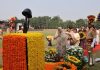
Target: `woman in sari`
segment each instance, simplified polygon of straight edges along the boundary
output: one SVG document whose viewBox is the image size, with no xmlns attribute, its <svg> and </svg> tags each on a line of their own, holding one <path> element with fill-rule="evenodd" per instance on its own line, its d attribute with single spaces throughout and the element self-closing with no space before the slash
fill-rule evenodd
<svg viewBox="0 0 100 70">
<path fill-rule="evenodd" d="M 58 27 L 58 29 L 54 37 L 54 38 L 56 41 L 56 47 L 60 58 L 61 57 L 62 58 L 64 54 L 65 56 L 66 52 L 66 47 L 67 41 L 67 37 L 65 33 L 61 27 Z"/>
</svg>

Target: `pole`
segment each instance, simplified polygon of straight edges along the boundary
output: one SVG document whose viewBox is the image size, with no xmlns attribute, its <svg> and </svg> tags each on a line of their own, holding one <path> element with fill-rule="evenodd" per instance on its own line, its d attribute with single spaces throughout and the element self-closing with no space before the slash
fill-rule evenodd
<svg viewBox="0 0 100 70">
<path fill-rule="evenodd" d="M 28 18 L 26 16 L 25 19 L 24 26 L 23 33 L 27 33 L 28 29 L 28 23 L 29 25 L 28 20 Z"/>
</svg>

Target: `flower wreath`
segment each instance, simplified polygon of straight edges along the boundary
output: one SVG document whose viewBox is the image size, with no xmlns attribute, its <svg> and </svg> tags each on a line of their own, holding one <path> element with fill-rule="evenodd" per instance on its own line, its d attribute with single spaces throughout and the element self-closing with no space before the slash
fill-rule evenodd
<svg viewBox="0 0 100 70">
<path fill-rule="evenodd" d="M 73 70 L 77 70 L 77 67 L 73 64 L 69 62 L 58 62 L 55 68 L 53 69 L 56 70 L 60 70 L 58 69 L 66 70 L 68 69 Z"/>
<path fill-rule="evenodd" d="M 86 38 L 86 34 L 83 32 L 79 32 L 80 38 L 81 39 L 82 39 Z"/>
<path fill-rule="evenodd" d="M 71 62 L 76 65 L 81 65 L 82 63 L 80 60 L 73 56 L 68 56 L 67 59 L 67 61 Z"/>
</svg>

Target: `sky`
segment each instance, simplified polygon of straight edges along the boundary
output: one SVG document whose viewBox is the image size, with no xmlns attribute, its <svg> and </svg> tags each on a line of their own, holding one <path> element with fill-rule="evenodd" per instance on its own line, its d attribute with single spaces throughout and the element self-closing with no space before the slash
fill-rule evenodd
<svg viewBox="0 0 100 70">
<path fill-rule="evenodd" d="M 80 18 L 86 19 L 88 15 L 93 15 L 97 16 L 100 11 L 100 0 L 0 0 L 0 20 L 5 20 L 10 18 L 11 17 L 15 16 L 20 19 L 25 17 L 22 15 L 22 11 L 27 8 L 31 9 L 32 13 L 32 17 L 45 16 L 51 16 L 49 17 L 59 16 L 64 20 L 76 20 Z"/>
</svg>

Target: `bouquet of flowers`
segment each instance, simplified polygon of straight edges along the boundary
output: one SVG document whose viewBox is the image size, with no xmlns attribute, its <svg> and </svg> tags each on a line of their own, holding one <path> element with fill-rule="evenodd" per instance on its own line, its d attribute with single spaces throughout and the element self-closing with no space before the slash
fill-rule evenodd
<svg viewBox="0 0 100 70">
<path fill-rule="evenodd" d="M 74 56 L 79 59 L 82 59 L 83 57 L 83 49 L 80 47 L 71 46 L 71 48 L 66 51 L 66 55 Z"/>
<path fill-rule="evenodd" d="M 58 62 L 59 60 L 59 56 L 57 52 L 56 48 L 52 47 L 51 48 L 47 48 L 49 49 L 45 51 L 45 61 L 48 62 Z"/>
<path fill-rule="evenodd" d="M 81 47 L 77 46 L 71 46 L 71 48 L 67 50 L 67 52 L 65 56 L 65 61 L 68 61 L 76 65 L 78 70 L 81 70 L 83 67 L 85 63 L 83 59 L 83 49 Z"/>
<path fill-rule="evenodd" d="M 79 32 L 80 38 L 81 39 L 85 39 L 86 38 L 86 34 L 83 32 Z"/>
</svg>

